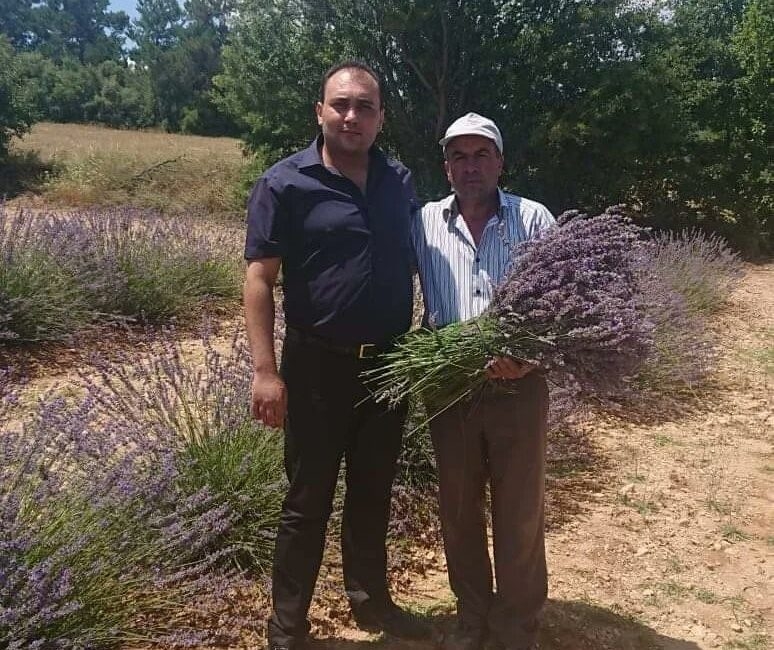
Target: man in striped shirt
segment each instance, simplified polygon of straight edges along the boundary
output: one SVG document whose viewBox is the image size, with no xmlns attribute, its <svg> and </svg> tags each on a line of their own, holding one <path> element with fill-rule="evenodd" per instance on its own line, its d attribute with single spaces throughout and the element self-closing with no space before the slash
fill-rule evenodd
<svg viewBox="0 0 774 650">
<path fill-rule="evenodd" d="M 538 616 L 548 594 L 543 530 L 544 460 L 549 392 L 541 370 L 513 359 L 500 357 L 492 359 L 487 372 L 491 380 L 481 393 L 450 408 L 429 423 L 438 466 L 441 520 L 451 587 L 457 598 L 457 627 L 443 642 L 443 650 L 481 650 L 489 635 L 506 650 L 527 650 L 535 647 Z M 412 236 L 425 305 L 425 324 L 438 327 L 476 317 L 487 308 L 495 286 L 503 279 L 516 243 L 537 237 L 556 222 L 550 212 L 539 203 L 502 191 L 497 185 L 503 168 L 503 147 L 501 133 L 493 121 L 470 112 L 450 125 L 443 139 L 444 167 L 453 192 L 442 200 L 426 204 L 414 220 Z M 490 485 L 493 532 L 495 591 L 486 533 L 485 497 L 487 481 Z"/>
</svg>

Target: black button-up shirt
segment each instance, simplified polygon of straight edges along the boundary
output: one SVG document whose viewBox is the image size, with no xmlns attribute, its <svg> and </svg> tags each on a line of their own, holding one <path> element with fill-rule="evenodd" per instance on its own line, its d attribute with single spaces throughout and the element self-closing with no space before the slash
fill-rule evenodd
<svg viewBox="0 0 774 650">
<path fill-rule="evenodd" d="M 323 140 L 321 135 L 309 147 L 275 164 L 256 182 L 248 202 L 245 256 L 247 260 L 281 256 L 286 325 L 343 344 L 384 343 L 409 329 L 412 310 L 412 255 L 410 245 L 410 215 L 417 206 L 410 170 L 371 147 L 366 196 L 351 180 L 325 167 L 319 150 Z"/>
</svg>

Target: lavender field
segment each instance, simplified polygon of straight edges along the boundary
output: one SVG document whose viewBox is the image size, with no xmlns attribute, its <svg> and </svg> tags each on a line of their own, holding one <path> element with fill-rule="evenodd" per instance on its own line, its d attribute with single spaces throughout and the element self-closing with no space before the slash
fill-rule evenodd
<svg viewBox="0 0 774 650">
<path fill-rule="evenodd" d="M 263 428 L 248 418 L 249 359 L 239 314 L 241 227 L 199 215 L 173 215 L 134 208 L 26 209 L 17 204 L 0 209 L 0 648 L 255 648 L 262 642 L 273 535 L 284 490 L 281 433 Z M 771 482 L 772 311 L 772 266 L 746 267 L 722 241 L 693 231 L 650 236 L 641 252 L 637 302 L 652 325 L 652 340 L 625 386 L 601 400 L 555 391 L 549 448 L 548 513 L 552 596 L 541 646 L 552 650 L 743 648 L 762 650 L 768 642 L 772 613 L 764 607 L 772 544 L 749 508 Z M 443 629 L 451 610 L 434 507 L 434 472 L 420 402 L 412 410 L 396 484 L 391 533 L 391 577 L 402 600 Z M 335 543 L 337 514 L 313 612 L 313 631 L 321 649 L 428 648 L 432 645 L 403 645 L 355 630 L 337 585 L 340 566 Z M 728 568 L 749 582 L 713 585 L 699 548 L 728 556 Z M 746 462 L 755 457 L 766 482 L 750 490 L 739 476 L 741 458 L 728 455 L 737 444 Z M 724 411 L 733 414 L 721 423 L 738 438 L 715 440 L 715 428 Z M 757 558 L 740 569 L 729 549 Z M 60 354 L 71 361 L 46 367 L 41 361 Z M 697 530 L 715 535 L 692 546 L 690 540 Z M 744 349 L 732 348 L 733 339 L 746 339 Z M 726 563 L 708 570 L 723 573 Z"/>
<path fill-rule="evenodd" d="M 265 597 L 266 571 L 284 486 L 280 435 L 250 421 L 246 409 L 250 372 L 247 348 L 238 326 L 222 332 L 216 317 L 200 323 L 202 313 L 215 302 L 236 304 L 240 271 L 238 238 L 201 220 L 186 220 L 130 209 L 100 209 L 42 213 L 0 208 L 0 350 L 31 350 L 42 342 L 75 340 L 88 328 L 156 326 L 149 354 L 126 347 L 109 361 L 95 357 L 88 366 L 68 374 L 67 384 L 33 395 L 13 367 L 4 367 L 0 378 L 2 467 L 0 471 L 0 641 L 8 648 L 156 646 L 238 647 L 243 633 L 261 634 L 263 612 L 247 617 L 242 606 L 220 610 L 239 593 L 252 593 L 257 604 Z M 717 240 L 686 232 L 652 240 L 649 270 L 641 286 L 652 309 L 657 344 L 618 406 L 634 415 L 656 404 L 674 403 L 680 393 L 701 390 L 712 348 L 708 325 L 741 275 L 740 262 Z M 396 537 L 418 539 L 418 547 L 437 548 L 437 529 L 427 497 L 433 494 L 432 462 L 426 437 L 412 427 L 401 463 L 393 526 Z M 555 467 L 584 462 L 589 451 L 571 429 L 592 406 L 555 401 L 563 410 L 556 414 L 552 453 Z M 421 571 L 415 548 L 395 550 L 396 572 Z M 189 333 L 185 344 L 165 322 L 199 328 L 194 354 Z"/>
</svg>

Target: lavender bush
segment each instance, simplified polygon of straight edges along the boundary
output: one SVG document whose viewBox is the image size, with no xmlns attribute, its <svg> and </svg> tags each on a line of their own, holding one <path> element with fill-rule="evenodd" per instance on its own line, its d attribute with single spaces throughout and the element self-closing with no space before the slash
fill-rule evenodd
<svg viewBox="0 0 774 650">
<path fill-rule="evenodd" d="M 673 394 L 698 386 L 714 365 L 717 352 L 708 324 L 709 317 L 724 303 L 742 275 L 742 265 L 737 255 L 728 249 L 723 241 L 715 236 L 707 236 L 698 231 L 684 231 L 678 234 L 663 233 L 656 236 L 635 260 L 641 302 L 654 326 L 654 344 L 637 373 L 634 388 L 664 395 Z"/>
<path fill-rule="evenodd" d="M 208 231 L 197 221 L 189 219 L 166 219 L 155 213 L 124 208 L 95 211 L 84 210 L 65 216 L 51 214 L 37 215 L 24 211 L 11 212 L 6 206 L 0 204 L 0 341 L 61 339 L 90 322 L 118 320 L 159 321 L 191 312 L 204 301 L 213 298 L 237 298 L 239 290 L 239 255 L 230 235 Z"/>
<path fill-rule="evenodd" d="M 743 275 L 743 266 L 738 254 L 730 249 L 722 238 L 715 234 L 708 235 L 698 230 L 684 230 L 679 233 L 667 232 L 656 235 L 653 239 L 653 243 L 651 272 L 666 286 L 674 290 L 682 296 L 689 311 L 694 314 L 711 314 L 724 304 L 733 289 L 737 286 Z"/>
<path fill-rule="evenodd" d="M 278 432 L 264 429 L 250 418 L 248 408 L 252 370 L 249 350 L 243 335 L 234 335 L 227 355 L 216 350 L 216 340 L 206 333 L 203 337 L 202 361 L 186 359 L 171 335 L 160 342 L 161 348 L 150 356 L 102 366 L 100 381 L 102 388 L 96 396 L 95 411 L 103 417 L 111 417 L 121 429 L 136 426 L 152 431 L 158 428 L 171 432 L 175 442 L 166 442 L 176 448 L 182 469 L 178 477 L 178 485 L 188 494 L 206 488 L 218 504 L 227 508 L 233 518 L 216 546 L 231 548 L 229 556 L 239 567 L 259 572 L 268 565 L 273 549 L 273 534 L 278 522 L 285 485 L 282 457 L 282 439 Z"/>
<path fill-rule="evenodd" d="M 632 252 L 641 247 L 642 231 L 612 209 L 594 218 L 570 212 L 561 220 L 562 226 L 547 233 L 544 238 L 519 245 L 507 275 L 496 291 L 490 306 L 481 317 L 432 331 L 409 334 L 394 351 L 385 355 L 385 364 L 369 377 L 379 399 L 396 402 L 415 394 L 421 394 L 432 417 L 485 384 L 487 361 L 498 354 L 541 365 L 554 383 L 571 387 L 576 394 L 588 396 L 608 393 L 633 373 L 650 346 L 652 326 L 637 300 L 636 272 L 632 264 Z"/>
<path fill-rule="evenodd" d="M 246 349 L 238 339 L 228 354 L 218 354 L 212 341 L 205 342 L 205 366 L 196 372 L 175 344 L 167 343 L 156 360 L 141 361 L 135 368 L 103 365 L 99 377 L 84 377 L 82 398 L 68 401 L 52 395 L 41 399 L 29 418 L 14 424 L 21 411 L 13 391 L 0 391 L 0 646 L 12 648 L 57 647 L 109 647 L 128 640 L 187 646 L 212 642 L 215 631 L 188 625 L 194 600 L 206 592 L 217 598 L 229 585 L 227 568 L 235 563 L 260 570 L 267 562 L 283 493 L 281 451 L 277 435 L 248 423 L 245 405 Z"/>
</svg>

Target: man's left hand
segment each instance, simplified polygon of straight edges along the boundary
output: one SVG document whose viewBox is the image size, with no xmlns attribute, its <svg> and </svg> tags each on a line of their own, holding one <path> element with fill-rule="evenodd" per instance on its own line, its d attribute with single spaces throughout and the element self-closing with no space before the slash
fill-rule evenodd
<svg viewBox="0 0 774 650">
<path fill-rule="evenodd" d="M 521 361 L 511 357 L 496 356 L 492 358 L 487 367 L 487 376 L 491 379 L 501 379 L 512 380 L 522 378 L 536 367 L 536 364 Z"/>
</svg>

